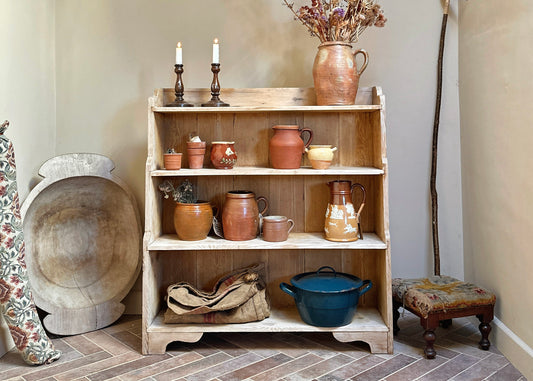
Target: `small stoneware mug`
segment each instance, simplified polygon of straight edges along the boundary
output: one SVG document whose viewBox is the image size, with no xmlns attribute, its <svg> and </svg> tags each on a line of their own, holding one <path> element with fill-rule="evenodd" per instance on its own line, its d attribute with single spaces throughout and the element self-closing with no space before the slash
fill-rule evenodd
<svg viewBox="0 0 533 381">
<path fill-rule="evenodd" d="M 263 240 L 273 242 L 277 242 L 286 241 L 290 232 L 294 226 L 294 221 L 284 216 L 264 216 L 263 221 L 262 230 Z"/>
</svg>

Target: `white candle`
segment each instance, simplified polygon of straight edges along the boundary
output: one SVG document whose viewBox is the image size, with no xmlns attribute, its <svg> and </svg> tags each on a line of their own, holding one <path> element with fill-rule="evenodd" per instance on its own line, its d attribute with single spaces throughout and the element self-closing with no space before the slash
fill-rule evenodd
<svg viewBox="0 0 533 381">
<path fill-rule="evenodd" d="M 213 42 L 213 59 L 212 63 L 220 63 L 219 52 L 219 42 L 218 38 L 215 38 Z"/>
<path fill-rule="evenodd" d="M 177 43 L 176 52 L 176 64 L 182 64 L 182 47 L 181 42 L 179 42 Z"/>
</svg>

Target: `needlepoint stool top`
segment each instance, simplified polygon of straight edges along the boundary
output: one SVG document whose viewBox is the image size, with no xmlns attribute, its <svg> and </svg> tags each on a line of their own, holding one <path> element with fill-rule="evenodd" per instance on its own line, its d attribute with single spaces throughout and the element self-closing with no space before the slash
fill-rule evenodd
<svg viewBox="0 0 533 381">
<path fill-rule="evenodd" d="M 397 278 L 392 280 L 392 292 L 394 300 L 403 304 L 404 307 L 410 308 L 418 312 L 425 318 L 431 313 L 476 306 L 495 305 L 496 296 L 491 292 L 471 283 L 461 281 L 452 277 L 446 276 L 433 276 L 428 278 L 406 279 Z"/>
</svg>

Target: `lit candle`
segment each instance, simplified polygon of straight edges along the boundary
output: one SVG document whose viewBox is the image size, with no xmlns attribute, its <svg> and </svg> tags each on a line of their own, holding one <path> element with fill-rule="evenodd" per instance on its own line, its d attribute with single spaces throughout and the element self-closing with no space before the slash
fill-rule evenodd
<svg viewBox="0 0 533 381">
<path fill-rule="evenodd" d="M 213 63 L 220 63 L 219 60 L 219 42 L 218 38 L 215 38 L 213 42 Z"/>
<path fill-rule="evenodd" d="M 182 64 L 182 47 L 181 42 L 179 42 L 177 43 L 176 52 L 176 64 Z"/>
</svg>

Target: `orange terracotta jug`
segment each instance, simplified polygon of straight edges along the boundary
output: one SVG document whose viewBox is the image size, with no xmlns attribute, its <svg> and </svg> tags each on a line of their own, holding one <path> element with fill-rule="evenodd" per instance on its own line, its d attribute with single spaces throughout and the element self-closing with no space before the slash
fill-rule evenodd
<svg viewBox="0 0 533 381">
<path fill-rule="evenodd" d="M 303 152 L 304 154 L 306 148 L 312 143 L 313 133 L 311 129 L 307 128 L 300 129 L 298 125 L 277 125 L 272 127 L 274 131 L 274 135 L 269 142 L 269 151 L 271 164 L 273 168 L 280 169 L 295 169 L 300 168 Z M 309 134 L 308 140 L 305 144 L 302 136 L 305 131 Z"/>
</svg>

